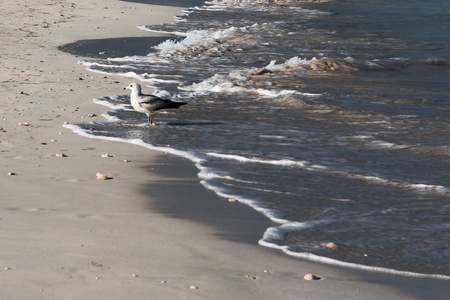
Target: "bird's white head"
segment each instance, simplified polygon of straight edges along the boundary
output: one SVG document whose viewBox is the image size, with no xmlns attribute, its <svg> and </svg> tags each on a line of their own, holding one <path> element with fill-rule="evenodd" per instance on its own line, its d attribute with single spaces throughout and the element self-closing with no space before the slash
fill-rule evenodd
<svg viewBox="0 0 450 300">
<path fill-rule="evenodd" d="M 141 92 L 141 85 L 138 83 L 132 83 L 125 88 L 126 89 L 128 89 L 132 91 L 133 92 L 135 91 L 139 93 Z"/>
</svg>

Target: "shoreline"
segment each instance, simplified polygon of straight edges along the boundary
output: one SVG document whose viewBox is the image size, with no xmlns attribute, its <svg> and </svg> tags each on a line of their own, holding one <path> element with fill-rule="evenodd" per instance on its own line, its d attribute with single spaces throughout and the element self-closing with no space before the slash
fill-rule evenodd
<svg viewBox="0 0 450 300">
<path fill-rule="evenodd" d="M 190 298 L 203 299 L 273 298 L 292 299 L 304 298 L 325 299 L 331 296 L 340 299 L 443 299 L 450 289 L 444 280 L 405 277 L 336 267 L 292 258 L 278 251 L 259 246 L 254 242 L 255 234 L 264 217 L 238 203 L 228 203 L 200 185 L 192 161 L 128 144 L 83 137 L 61 127 L 64 122 L 90 121 L 90 114 L 100 115 L 105 108 L 93 103 L 92 98 L 118 93 L 129 81 L 113 76 L 102 78 L 96 74 L 86 74 L 85 68 L 75 63 L 80 59 L 59 51 L 56 47 L 80 40 L 150 36 L 134 27 L 148 23 L 146 13 L 158 14 L 159 22 L 169 22 L 181 8 L 106 0 L 100 5 L 84 0 L 75 5 L 65 1 L 40 4 L 27 0 L 20 6 L 8 0 L 3 33 L 5 63 L 0 64 L 2 83 L 0 87 L 5 99 L 0 117 L 0 144 L 1 176 L 0 227 L 3 244 L 0 274 L 4 287 L 0 293 L 4 298 L 99 299 L 146 299 L 150 296 L 159 299 Z M 302 276 L 311 272 L 323 280 L 305 281 Z M 94 175 L 100 171 L 110 176 L 111 180 L 97 180 Z M 242 238 L 233 239 L 237 230 Z M 59 152 L 67 157 L 56 157 Z M 109 152 L 109 158 L 100 156 Z M 130 17 L 134 22 L 124 22 Z"/>
</svg>

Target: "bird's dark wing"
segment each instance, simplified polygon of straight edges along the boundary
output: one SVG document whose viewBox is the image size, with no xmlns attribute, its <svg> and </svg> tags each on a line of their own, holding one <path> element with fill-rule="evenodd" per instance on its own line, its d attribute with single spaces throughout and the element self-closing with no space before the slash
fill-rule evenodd
<svg viewBox="0 0 450 300">
<path fill-rule="evenodd" d="M 187 102 L 178 102 L 167 99 L 165 100 L 161 99 L 156 102 L 159 102 L 155 105 L 155 109 L 153 110 L 168 109 L 176 109 L 183 105 L 187 104 Z"/>
<path fill-rule="evenodd" d="M 139 105 L 142 107 L 151 111 L 155 111 L 165 109 L 175 109 L 182 105 L 184 105 L 188 103 L 186 102 L 177 102 L 167 99 L 163 99 L 153 95 L 140 95 L 139 101 Z"/>
<path fill-rule="evenodd" d="M 164 100 L 156 96 L 152 95 L 142 95 L 140 96 L 139 97 L 139 105 L 142 107 L 151 111 L 153 111 L 163 104 L 162 103 Z"/>
</svg>

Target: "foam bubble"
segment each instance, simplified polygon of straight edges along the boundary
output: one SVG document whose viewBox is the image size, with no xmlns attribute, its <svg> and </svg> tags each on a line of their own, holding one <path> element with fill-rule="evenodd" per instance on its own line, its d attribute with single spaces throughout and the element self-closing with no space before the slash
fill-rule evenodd
<svg viewBox="0 0 450 300">
<path fill-rule="evenodd" d="M 172 53 L 178 51 L 183 52 L 187 52 L 188 50 L 198 46 L 206 47 L 212 44 L 216 44 L 219 39 L 225 38 L 232 34 L 237 28 L 232 27 L 227 29 L 214 31 L 210 30 L 195 30 L 187 32 L 184 39 L 180 41 L 176 40 L 167 40 L 156 46 L 154 48 L 158 50 L 160 55 L 164 56 Z"/>
</svg>

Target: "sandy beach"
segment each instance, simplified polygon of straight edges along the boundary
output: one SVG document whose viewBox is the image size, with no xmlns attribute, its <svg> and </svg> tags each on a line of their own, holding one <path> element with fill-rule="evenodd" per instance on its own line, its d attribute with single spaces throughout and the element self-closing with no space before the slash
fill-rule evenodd
<svg viewBox="0 0 450 300">
<path fill-rule="evenodd" d="M 401 276 L 336 267 L 292 258 L 279 251 L 258 246 L 258 241 L 271 222 L 249 207 L 220 198 L 200 185 L 195 166 L 186 159 L 136 145 L 82 137 L 63 127 L 64 123 L 98 121 L 106 108 L 93 103 L 92 98 L 108 95 L 125 94 L 123 88 L 134 80 L 121 77 L 105 76 L 89 72 L 77 62 L 89 53 L 96 57 L 120 56 L 123 52 L 103 40 L 120 39 L 125 46 L 130 39 L 137 45 L 144 40 L 151 46 L 163 36 L 138 30 L 135 26 L 170 21 L 181 12 L 182 7 L 111 0 L 96 2 L 81 0 L 76 2 L 47 0 L 41 3 L 30 0 L 17 1 L 5 0 L 1 8 L 0 89 L 1 95 L 0 122 L 0 283 L 0 299 L 365 299 L 445 299 L 450 292 L 450 283 L 445 280 Z M 321 280 L 304 280 L 305 274 L 313 274 Z M 107 175 L 108 180 L 97 180 L 97 172 Z M 199 2 L 184 1 L 186 7 Z M 59 50 L 65 44 L 67 52 Z M 142 54 L 138 47 L 136 54 Z"/>
</svg>

